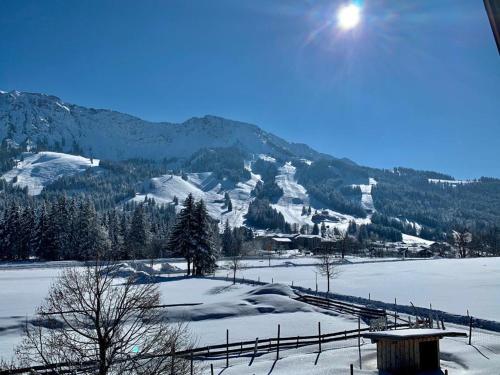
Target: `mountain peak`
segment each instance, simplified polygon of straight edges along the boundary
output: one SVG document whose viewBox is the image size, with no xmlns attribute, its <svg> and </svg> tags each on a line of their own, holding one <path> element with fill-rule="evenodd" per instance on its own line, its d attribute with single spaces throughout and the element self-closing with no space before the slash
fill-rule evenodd
<svg viewBox="0 0 500 375">
<path fill-rule="evenodd" d="M 66 103 L 56 96 L 41 94 L 13 91 L 0 95 L 0 140 L 9 138 L 21 145 L 28 140 L 45 148 L 94 156 L 101 159 L 118 160 L 137 158 L 160 160 L 167 158 L 187 158 L 202 148 L 211 148 L 235 146 L 253 154 L 267 154 L 277 157 L 302 157 L 310 159 L 317 159 L 325 156 L 304 145 L 294 144 L 263 130 L 255 125 L 208 114 L 202 117 L 193 117 L 182 123 L 154 123 L 126 114 L 110 110 L 89 108 Z"/>
</svg>

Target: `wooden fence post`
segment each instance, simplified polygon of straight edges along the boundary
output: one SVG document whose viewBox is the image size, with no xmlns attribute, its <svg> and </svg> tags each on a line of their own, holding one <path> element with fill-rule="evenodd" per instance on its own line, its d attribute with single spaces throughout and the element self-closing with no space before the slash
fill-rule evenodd
<svg viewBox="0 0 500 375">
<path fill-rule="evenodd" d="M 280 342 L 280 324 L 278 324 L 278 328 L 277 343 L 277 351 L 276 360 L 280 359 L 279 358 Z"/>
<path fill-rule="evenodd" d="M 191 350 L 190 359 L 190 375 L 193 375 L 194 373 L 193 357 L 193 353 Z"/>
<path fill-rule="evenodd" d="M 397 306 L 397 300 L 395 297 L 394 310 L 395 310 L 394 313 L 394 328 L 396 331 L 397 327 L 397 310 L 396 312 Z"/>
<path fill-rule="evenodd" d="M 469 345 L 471 345 L 472 333 L 472 326 L 473 320 L 472 316 L 470 316 L 469 321 Z"/>
<path fill-rule="evenodd" d="M 229 367 L 229 331 L 227 328 L 226 333 L 226 367 Z"/>
<path fill-rule="evenodd" d="M 359 361 L 359 365 L 360 371 L 362 368 L 361 350 L 361 344 L 360 335 L 361 331 L 360 322 L 360 318 L 358 315 L 358 351 Z"/>
<path fill-rule="evenodd" d="M 214 375 L 214 372 L 213 363 L 210 364 L 211 370 L 211 375 Z"/>
<path fill-rule="evenodd" d="M 353 365 L 354 364 L 350 364 L 350 375 L 353 375 L 354 374 Z"/>
<path fill-rule="evenodd" d="M 255 358 L 257 352 L 258 346 L 258 336 L 255 341 L 254 352 L 253 354 L 253 358 Z"/>
<path fill-rule="evenodd" d="M 318 322 L 318 337 L 319 349 L 319 353 L 323 352 L 322 351 L 321 338 L 321 324 L 322 323 Z"/>
</svg>

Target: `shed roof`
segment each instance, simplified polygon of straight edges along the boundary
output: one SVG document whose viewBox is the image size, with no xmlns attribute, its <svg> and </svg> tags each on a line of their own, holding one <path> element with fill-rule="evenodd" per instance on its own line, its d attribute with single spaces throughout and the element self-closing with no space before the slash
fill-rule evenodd
<svg viewBox="0 0 500 375">
<path fill-rule="evenodd" d="M 450 330 L 430 329 L 402 329 L 400 330 L 396 330 L 380 331 L 367 333 L 362 335 L 364 338 L 368 338 L 374 340 L 404 340 L 418 338 L 431 337 L 435 337 L 439 339 L 446 337 L 467 337 L 467 334 L 463 332 Z"/>
</svg>

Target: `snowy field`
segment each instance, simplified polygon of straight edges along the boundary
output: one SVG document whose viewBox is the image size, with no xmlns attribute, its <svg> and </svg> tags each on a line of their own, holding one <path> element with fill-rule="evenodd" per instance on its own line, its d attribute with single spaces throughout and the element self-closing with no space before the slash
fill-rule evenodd
<svg viewBox="0 0 500 375">
<path fill-rule="evenodd" d="M 332 290 L 336 293 L 367 298 L 370 294 L 372 299 L 392 303 L 396 297 L 398 304 L 410 305 L 411 300 L 416 306 L 427 307 L 432 303 L 432 308 L 463 315 L 468 309 L 472 315 L 479 318 L 500 321 L 500 258 L 476 258 L 474 259 L 441 259 L 370 263 L 345 264 L 340 266 L 341 273 L 338 279 L 332 281 Z M 302 286 L 314 290 L 317 270 L 314 266 L 292 267 L 282 268 L 260 268 L 246 269 L 239 272 L 239 277 L 267 282 L 277 282 Z M 326 292 L 326 281 L 318 274 L 318 289 Z M 221 270 L 218 274 L 226 277 L 227 271 Z"/>
<path fill-rule="evenodd" d="M 258 287 L 208 279 L 178 279 L 159 282 L 162 304 L 201 303 L 197 306 L 168 308 L 164 315 L 172 321 L 186 321 L 197 346 L 221 344 L 225 342 L 225 333 L 228 328 L 231 342 L 276 336 L 277 324 L 281 326 L 281 336 L 311 335 L 317 333 L 317 323 L 321 322 L 322 332 L 327 333 L 357 328 L 357 319 L 351 316 L 332 313 L 291 299 L 292 290 L 284 285 Z M 383 291 L 388 291 L 385 295 L 390 301 L 395 295 L 403 303 L 410 299 L 425 306 L 426 295 L 432 298 L 433 308 L 454 307 L 450 302 L 455 298 L 470 299 L 470 310 L 477 316 L 493 318 L 497 313 L 498 290 L 500 259 L 401 261 L 345 264 L 340 278 L 334 281 L 334 290 L 342 293 L 365 296 L 367 290 L 372 290 L 372 298 L 385 299 Z M 319 355 L 315 346 L 281 351 L 279 361 L 275 362 L 275 352 L 259 355 L 249 367 L 251 357 L 232 357 L 227 369 L 223 360 L 212 361 L 217 374 L 349 374 L 349 364 L 359 365 L 356 339 L 344 342 L 325 344 L 323 352 Z M 48 264 L 43 268 L 0 268 L 0 357 L 8 358 L 19 341 L 23 324 L 33 314 L 61 269 Z M 497 374 L 500 367 L 500 334 L 488 332 L 475 332 L 475 346 L 468 346 L 463 338 L 444 339 L 441 343 L 442 367 L 450 370 L 450 374 Z M 315 278 L 313 266 L 251 268 L 241 271 L 245 277 L 264 279 L 268 277 L 287 284 L 292 281 L 303 286 L 313 286 Z M 377 374 L 375 345 L 368 340 L 361 340 L 363 371 L 356 369 L 355 374 Z M 210 374 L 209 362 L 203 362 L 204 374 Z M 447 325 L 451 328 L 466 331 L 466 327 Z M 319 278 L 320 289 L 324 289 L 324 281 Z M 483 316 L 475 311 L 484 311 Z"/>
</svg>

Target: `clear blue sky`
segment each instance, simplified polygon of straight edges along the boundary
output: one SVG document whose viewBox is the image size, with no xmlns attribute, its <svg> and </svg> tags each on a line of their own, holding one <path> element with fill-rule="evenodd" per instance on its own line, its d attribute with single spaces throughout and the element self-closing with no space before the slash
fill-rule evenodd
<svg viewBox="0 0 500 375">
<path fill-rule="evenodd" d="M 447 172 L 457 177 L 500 176 L 500 60 L 481 0 L 364 0 L 361 25 L 353 31 L 341 32 L 336 24 L 336 11 L 343 1 L 200 0 L 158 1 L 141 0 L 49 1 L 1 0 L 0 23 L 0 89 L 50 93 L 77 104 L 127 112 L 149 120 L 179 122 L 193 116 L 212 114 L 254 123 L 288 140 L 306 143 L 320 151 L 375 167 L 405 166 Z"/>
</svg>

